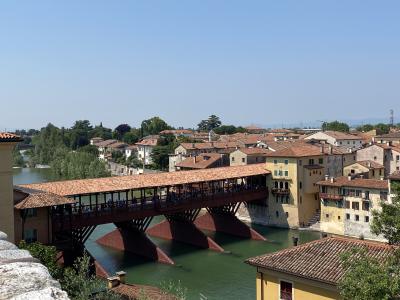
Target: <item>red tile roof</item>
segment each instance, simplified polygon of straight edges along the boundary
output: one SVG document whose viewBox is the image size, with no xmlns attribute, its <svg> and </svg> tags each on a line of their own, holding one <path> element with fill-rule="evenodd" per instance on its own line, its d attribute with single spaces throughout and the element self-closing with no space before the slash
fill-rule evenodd
<svg viewBox="0 0 400 300">
<path fill-rule="evenodd" d="M 19 142 L 23 140 L 17 135 L 11 133 L 1 132 L 0 133 L 0 142 Z"/>
<path fill-rule="evenodd" d="M 396 171 L 394 172 L 390 175 L 389 176 L 390 179 L 395 180 L 400 180 L 400 171 Z"/>
<path fill-rule="evenodd" d="M 67 204 L 71 204 L 75 202 L 73 199 L 65 197 L 51 193 L 32 189 L 18 187 L 13 189 L 15 192 L 24 194 L 26 196 L 13 206 L 17 209 L 22 209 L 35 208 L 55 206 L 60 205 Z"/>
<path fill-rule="evenodd" d="M 326 131 L 322 132 L 329 136 L 339 140 L 362 140 L 362 137 L 348 133 L 336 131 Z"/>
<path fill-rule="evenodd" d="M 181 162 L 176 164 L 176 167 L 184 168 L 199 169 L 205 169 L 211 167 L 213 164 L 222 159 L 221 154 L 215 153 L 203 153 L 199 155 L 187 158 Z"/>
<path fill-rule="evenodd" d="M 228 179 L 239 178 L 243 177 L 270 174 L 270 171 L 266 170 L 265 164 L 253 164 L 251 165 L 226 167 L 196 170 L 137 175 L 129 176 L 121 176 L 91 179 L 72 180 L 21 185 L 16 187 L 34 189 L 49 192 L 63 196 L 67 196 L 100 192 L 122 191 L 132 189 L 148 188 L 162 186 L 174 186 L 183 184 Z"/>
<path fill-rule="evenodd" d="M 246 260 L 246 263 L 269 270 L 276 271 L 292 275 L 333 285 L 337 285 L 344 274 L 339 254 L 348 252 L 357 247 L 366 248 L 368 255 L 379 260 L 385 260 L 393 253 L 394 247 L 384 243 L 374 242 L 341 237 L 331 237 L 318 240 L 276 252 L 254 257 Z"/>
<path fill-rule="evenodd" d="M 374 161 L 370 160 L 366 160 L 362 161 L 358 161 L 353 164 L 360 164 L 360 165 L 365 167 L 369 169 L 383 169 L 384 167 L 384 166 Z"/>
<path fill-rule="evenodd" d="M 237 150 L 249 156 L 265 156 L 269 154 L 273 153 L 273 151 L 267 149 L 255 147 L 253 148 L 242 148 Z"/>
<path fill-rule="evenodd" d="M 333 182 L 331 182 L 331 179 L 325 180 L 320 181 L 315 184 L 325 186 L 348 187 L 361 187 L 373 189 L 380 189 L 387 190 L 388 188 L 388 180 L 373 179 L 355 178 L 349 180 L 348 176 L 342 176 L 340 177 L 334 178 Z"/>
</svg>

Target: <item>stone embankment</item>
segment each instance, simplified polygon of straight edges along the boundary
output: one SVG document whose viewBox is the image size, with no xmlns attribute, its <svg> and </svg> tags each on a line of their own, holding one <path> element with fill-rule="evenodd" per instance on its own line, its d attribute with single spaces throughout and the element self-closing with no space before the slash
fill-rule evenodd
<svg viewBox="0 0 400 300">
<path fill-rule="evenodd" d="M 66 292 L 62 291 L 59 282 L 53 279 L 49 273 L 46 267 L 41 264 L 37 259 L 33 258 L 29 252 L 25 250 L 21 250 L 13 244 L 7 241 L 7 235 L 0 231 L 0 300 L 10 299 L 17 300 L 48 300 L 52 299 L 59 300 L 68 300 L 69 298 Z"/>
</svg>

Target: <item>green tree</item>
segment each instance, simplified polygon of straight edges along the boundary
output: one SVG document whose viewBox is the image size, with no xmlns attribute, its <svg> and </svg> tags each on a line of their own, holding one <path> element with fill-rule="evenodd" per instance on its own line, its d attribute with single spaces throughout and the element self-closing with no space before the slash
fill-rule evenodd
<svg viewBox="0 0 400 300">
<path fill-rule="evenodd" d="M 143 121 L 141 124 L 142 136 L 153 135 L 160 134 L 158 133 L 164 130 L 171 129 L 172 129 L 172 127 L 168 125 L 165 121 L 160 118 L 156 116 L 156 117 L 151 118 Z"/>
<path fill-rule="evenodd" d="M 18 248 L 28 250 L 33 257 L 37 259 L 45 266 L 46 266 L 49 271 L 50 275 L 54 278 L 58 280 L 62 277 L 62 269 L 58 263 L 57 265 L 57 251 L 56 247 L 52 246 L 47 246 L 42 244 L 38 242 L 30 243 L 29 244 L 24 241 L 21 241 Z"/>
<path fill-rule="evenodd" d="M 13 160 L 13 167 L 24 167 L 25 163 L 23 158 L 19 150 L 18 151 L 18 147 L 15 147 L 13 150 L 12 154 Z"/>
<path fill-rule="evenodd" d="M 213 130 L 216 134 L 220 134 L 220 135 L 224 134 L 228 135 L 229 134 L 241 133 L 246 132 L 245 128 L 241 127 L 236 127 L 233 125 L 222 125 L 220 126 L 213 129 Z"/>
<path fill-rule="evenodd" d="M 381 123 L 374 125 L 375 130 L 376 129 L 379 130 L 381 134 L 386 134 L 390 132 L 390 125 Z"/>
<path fill-rule="evenodd" d="M 325 131 L 334 131 L 349 132 L 350 129 L 347 123 L 336 121 L 332 121 L 334 122 L 324 122 L 322 125 L 322 130 Z"/>
<path fill-rule="evenodd" d="M 138 130 L 132 131 L 125 133 L 122 139 L 123 141 L 124 142 L 128 144 L 133 144 L 139 141 L 140 132 L 135 132 Z"/>
<path fill-rule="evenodd" d="M 202 120 L 198 125 L 198 130 L 205 131 L 209 131 L 214 129 L 218 127 L 222 124 L 218 116 L 214 115 L 210 115 L 207 120 Z"/>
<path fill-rule="evenodd" d="M 105 285 L 105 282 L 101 280 L 90 274 L 90 260 L 89 256 L 85 253 L 82 257 L 78 257 L 75 261 L 73 267 L 67 268 L 64 271 L 63 277 L 61 281 L 62 288 L 66 291 L 69 296 L 72 300 L 85 300 L 89 299 L 104 300 L 114 300 L 121 299 L 118 295 L 107 289 Z"/>
<path fill-rule="evenodd" d="M 113 138 L 112 137 L 112 130 L 109 128 L 103 127 L 102 123 L 100 123 L 100 125 L 94 127 L 89 133 L 89 137 L 91 138 L 95 137 L 99 137 L 105 140 Z"/>
<path fill-rule="evenodd" d="M 68 132 L 69 138 L 69 147 L 74 150 L 80 147 L 82 147 L 89 144 L 89 132 L 93 129 L 88 120 L 79 120 L 75 122 L 75 123 L 72 127 Z"/>
<path fill-rule="evenodd" d="M 396 182 L 392 182 L 391 191 L 395 195 L 392 199 L 391 203 L 385 201 L 381 201 L 381 211 L 375 210 L 372 211 L 373 219 L 371 225 L 371 232 L 377 235 L 381 234 L 388 240 L 389 244 L 400 244 L 400 184 Z"/>
<path fill-rule="evenodd" d="M 120 140 L 122 140 L 125 134 L 129 132 L 130 132 L 131 128 L 128 124 L 120 124 L 115 128 L 113 136 L 117 139 Z"/>
<path fill-rule="evenodd" d="M 356 128 L 358 131 L 364 132 L 367 132 L 373 130 L 374 128 L 374 126 L 370 124 L 367 124 L 359 126 Z"/>
<path fill-rule="evenodd" d="M 385 261 L 379 261 L 368 253 L 365 248 L 358 248 L 346 253 L 341 256 L 342 266 L 346 271 L 339 283 L 340 295 L 346 300 L 374 300 L 379 299 L 386 300 L 397 299 L 400 294 L 400 253 L 397 251 Z"/>
</svg>

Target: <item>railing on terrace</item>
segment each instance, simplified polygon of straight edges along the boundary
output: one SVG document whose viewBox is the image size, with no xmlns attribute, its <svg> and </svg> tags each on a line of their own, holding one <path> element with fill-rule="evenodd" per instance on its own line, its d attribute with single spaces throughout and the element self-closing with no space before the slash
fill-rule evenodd
<svg viewBox="0 0 400 300">
<path fill-rule="evenodd" d="M 320 197 L 323 199 L 331 200 L 335 200 L 339 201 L 343 200 L 343 195 L 337 194 L 321 193 L 320 192 Z"/>
<path fill-rule="evenodd" d="M 290 190 L 289 189 L 281 188 L 272 188 L 271 191 L 273 194 L 282 194 L 286 195 L 290 193 Z"/>
</svg>

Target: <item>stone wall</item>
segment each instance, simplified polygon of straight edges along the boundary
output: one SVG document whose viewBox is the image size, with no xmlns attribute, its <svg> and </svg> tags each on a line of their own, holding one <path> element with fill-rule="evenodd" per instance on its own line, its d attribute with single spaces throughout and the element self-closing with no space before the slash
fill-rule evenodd
<svg viewBox="0 0 400 300">
<path fill-rule="evenodd" d="M 62 291 L 59 282 L 53 279 L 49 273 L 46 267 L 39 263 L 37 259 L 33 258 L 27 250 L 20 250 L 13 244 L 7 241 L 7 235 L 0 231 L 0 300 L 6 299 L 23 300 L 48 300 L 52 299 L 59 300 L 68 300 L 69 298 L 66 292 Z"/>
<path fill-rule="evenodd" d="M 264 206 L 261 206 L 253 204 L 241 204 L 241 205 L 237 213 L 237 217 L 241 220 L 246 222 L 250 222 L 256 224 L 265 225 L 269 225 L 268 211 L 268 207 Z"/>
</svg>

